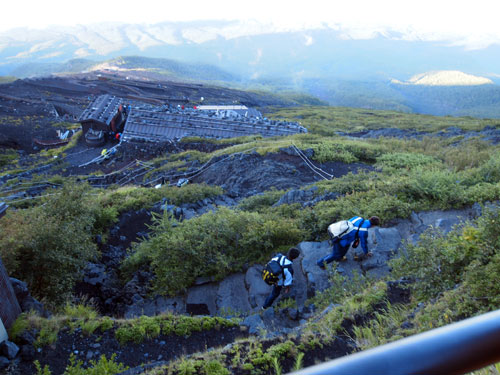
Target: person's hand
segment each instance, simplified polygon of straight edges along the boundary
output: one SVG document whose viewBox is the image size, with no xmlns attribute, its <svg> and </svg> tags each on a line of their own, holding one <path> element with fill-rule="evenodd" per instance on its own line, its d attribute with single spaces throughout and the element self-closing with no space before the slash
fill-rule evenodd
<svg viewBox="0 0 500 375">
<path fill-rule="evenodd" d="M 286 286 L 284 290 L 285 295 L 286 294 L 290 292 L 290 286 Z"/>
<path fill-rule="evenodd" d="M 373 253 L 372 252 L 368 252 L 366 255 L 367 259 L 368 258 L 373 256 Z"/>
</svg>

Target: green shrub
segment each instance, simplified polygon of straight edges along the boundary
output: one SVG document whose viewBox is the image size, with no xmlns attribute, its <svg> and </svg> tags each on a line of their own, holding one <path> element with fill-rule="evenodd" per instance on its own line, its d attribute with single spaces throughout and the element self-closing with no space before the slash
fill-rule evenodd
<svg viewBox="0 0 500 375">
<path fill-rule="evenodd" d="M 116 354 L 113 354 L 109 360 L 108 360 L 104 354 L 100 357 L 98 361 L 90 360 L 90 366 L 86 367 L 83 367 L 83 361 L 77 360 L 73 354 L 70 357 L 70 364 L 66 368 L 64 375 L 111 375 L 121 373 L 129 368 L 121 363 L 115 363 Z"/>
<path fill-rule="evenodd" d="M 10 164 L 12 164 L 17 160 L 18 156 L 17 152 L 15 150 L 7 149 L 8 150 L 0 151 L 0 168 L 1 168 Z"/>
<path fill-rule="evenodd" d="M 420 154 L 412 153 L 388 153 L 382 155 L 377 158 L 377 166 L 382 168 L 384 171 L 389 172 L 401 174 L 405 170 L 410 170 L 419 167 L 428 166 L 434 164 L 441 164 L 434 157 L 428 156 Z"/>
<path fill-rule="evenodd" d="M 443 160 L 445 164 L 452 168 L 456 171 L 460 171 L 478 167 L 487 163 L 491 156 L 491 145 L 487 142 L 479 140 L 471 140 L 466 142 L 462 142 L 459 147 L 448 147 L 443 149 L 443 151 L 439 157 Z"/>
<path fill-rule="evenodd" d="M 34 343 L 34 347 L 41 348 L 45 346 L 53 344 L 57 341 L 58 335 L 60 327 L 57 321 L 48 320 L 42 326 Z"/>
<path fill-rule="evenodd" d="M 498 309 L 500 306 L 500 287 L 498 282 L 500 275 L 500 249 L 497 249 L 497 253 L 493 255 L 487 264 L 483 264 L 480 260 L 473 261 L 468 267 L 464 282 L 465 287 L 468 293 L 475 302 L 475 304 L 480 311 L 486 311 Z"/>
<path fill-rule="evenodd" d="M 141 343 L 144 339 L 146 335 L 145 327 L 141 326 L 137 324 L 129 323 L 121 326 L 115 330 L 115 336 L 119 343 L 123 345 L 129 342 Z"/>
<path fill-rule="evenodd" d="M 158 202 L 165 198 L 171 203 L 177 205 L 184 203 L 193 203 L 206 198 L 223 194 L 223 189 L 217 186 L 211 186 L 204 184 L 189 184 L 180 188 L 175 186 L 173 187 L 165 186 L 158 189 L 153 188 L 137 187 L 129 186 L 103 192 L 99 197 L 98 201 L 104 211 L 106 209 L 110 210 L 99 215 L 104 217 L 100 221 L 112 219 L 115 214 L 138 209 L 152 207 L 154 203 Z"/>
<path fill-rule="evenodd" d="M 297 354 L 297 350 L 295 344 L 291 340 L 287 340 L 287 341 L 272 346 L 267 349 L 267 352 L 272 358 L 283 359 L 287 357 L 293 357 Z"/>
<path fill-rule="evenodd" d="M 21 313 L 16 319 L 8 331 L 8 335 L 10 340 L 14 342 L 16 342 L 17 337 L 27 330 L 28 329 L 30 325 L 28 321 L 27 314 L 25 313 Z"/>
<path fill-rule="evenodd" d="M 478 169 L 479 169 L 478 173 L 483 177 L 484 182 L 492 183 L 496 183 L 500 182 L 500 156 L 498 152 L 495 152 L 485 164 L 481 165 Z"/>
<path fill-rule="evenodd" d="M 28 209 L 9 212 L 0 223 L 0 253 L 11 275 L 28 283 L 30 291 L 34 296 L 56 305 L 64 302 L 71 293 L 75 282 L 81 275 L 88 262 L 97 256 L 97 250 L 93 240 L 92 233 L 94 222 L 95 205 L 86 199 L 85 194 L 88 187 L 82 184 L 78 185 L 68 183 L 55 194 L 51 195 L 44 199 L 44 205 Z"/>
<path fill-rule="evenodd" d="M 263 208 L 271 206 L 276 203 L 279 199 L 285 192 L 284 190 L 277 190 L 273 188 L 272 190 L 265 192 L 261 194 L 258 194 L 245 198 L 239 203 L 238 208 L 247 211 L 258 211 Z"/>
<path fill-rule="evenodd" d="M 498 217 L 498 211 L 487 210 L 482 216 L 477 219 L 475 225 L 469 224 L 455 230 L 445 235 L 440 231 L 433 229 L 429 230 L 422 235 L 418 244 L 406 244 L 399 258 L 393 259 L 390 263 L 394 277 L 410 277 L 418 281 L 412 285 L 416 295 L 421 300 L 434 297 L 443 292 L 466 280 L 470 290 L 483 297 L 490 296 L 487 285 L 491 285 L 490 290 L 495 290 L 489 277 L 498 273 L 498 263 L 495 255 L 500 245 L 500 234 L 497 229 Z M 487 270 L 488 274 L 482 280 L 480 275 Z M 494 298 L 492 304 L 497 302 Z M 486 304 L 491 303 L 487 299 Z"/>
<path fill-rule="evenodd" d="M 158 337 L 161 332 L 161 323 L 160 318 L 156 317 L 141 316 L 137 319 L 130 320 L 118 328 L 117 328 L 115 332 L 115 336 L 122 346 L 126 343 L 131 341 L 136 343 L 140 343 L 147 339 Z"/>
<path fill-rule="evenodd" d="M 68 303 L 67 302 L 64 308 L 64 313 L 67 317 L 71 319 L 95 320 L 98 316 L 97 312 L 94 307 L 88 304 L 81 303 L 76 305 Z"/>
<path fill-rule="evenodd" d="M 465 189 L 460 183 L 458 175 L 445 169 L 433 169 L 429 170 L 420 168 L 417 168 L 412 171 L 412 178 L 406 189 L 405 193 L 409 196 L 408 199 L 413 199 L 417 201 L 429 202 L 430 207 L 441 208 L 446 208 L 460 206 L 465 202 Z"/>
<path fill-rule="evenodd" d="M 38 360 L 35 360 L 34 363 L 36 370 L 37 370 L 36 375 L 50 375 L 52 374 L 48 365 L 45 365 L 42 369 L 42 367 Z"/>
<path fill-rule="evenodd" d="M 322 163 L 330 161 L 338 161 L 346 163 L 350 163 L 357 162 L 358 158 L 350 151 L 348 147 L 342 144 L 336 144 L 324 142 L 324 143 L 313 145 L 312 148 L 314 152 L 314 160 Z"/>
<path fill-rule="evenodd" d="M 477 202 L 484 202 L 498 200 L 500 197 L 500 183 L 494 183 L 496 184 L 488 183 L 481 183 L 481 182 L 466 188 L 465 194 L 467 201 L 471 205 Z"/>
<path fill-rule="evenodd" d="M 271 215 L 235 211 L 221 207 L 217 212 L 213 212 L 179 223 L 172 222 L 171 218 L 167 215 L 155 220 L 150 238 L 136 246 L 136 255 L 124 263 L 124 269 L 128 270 L 133 269 L 133 261 L 149 259 L 156 276 L 154 286 L 157 292 L 174 295 L 188 287 L 200 276 L 213 276 L 217 281 L 232 272 L 241 271 L 246 264 L 264 261 L 272 252 L 286 249 L 293 246 L 303 238 L 303 234 L 295 221 Z"/>
<path fill-rule="evenodd" d="M 209 375 L 230 375 L 230 371 L 226 369 L 223 365 L 223 364 L 216 360 L 211 360 L 209 361 L 205 361 L 204 363 L 203 370 L 202 370 L 204 374 Z"/>
<path fill-rule="evenodd" d="M 114 325 L 114 321 L 112 318 L 105 316 L 100 319 L 100 323 L 99 330 L 100 328 L 101 332 L 104 332 L 111 329 Z"/>
</svg>

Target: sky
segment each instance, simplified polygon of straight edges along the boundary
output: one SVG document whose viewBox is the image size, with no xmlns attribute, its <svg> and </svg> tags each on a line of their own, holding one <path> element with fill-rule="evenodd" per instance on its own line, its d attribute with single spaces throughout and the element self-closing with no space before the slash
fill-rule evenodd
<svg viewBox="0 0 500 375">
<path fill-rule="evenodd" d="M 80 24 L 84 25 L 105 22 L 116 22 L 150 24 L 162 22 L 182 22 L 202 20 L 225 20 L 256 21 L 273 25 L 282 30 L 291 30 L 312 27 L 326 26 L 345 31 L 353 38 L 369 38 L 376 33 L 401 33 L 404 39 L 427 40 L 448 40 L 475 48 L 481 48 L 495 42 L 500 43 L 500 0 L 478 0 L 461 2 L 457 0 L 337 0 L 254 0 L 244 3 L 233 0 L 190 1 L 156 0 L 89 0 L 78 2 L 66 0 L 7 0 L 2 5 L 2 21 L 0 25 L 0 31 L 21 27 L 28 27 L 34 29 L 46 28 L 52 25 L 70 26 Z"/>
</svg>

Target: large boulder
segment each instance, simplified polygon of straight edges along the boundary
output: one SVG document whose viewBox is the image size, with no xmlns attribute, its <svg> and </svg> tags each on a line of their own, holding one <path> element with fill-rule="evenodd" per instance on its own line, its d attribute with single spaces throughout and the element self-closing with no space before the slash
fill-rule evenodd
<svg viewBox="0 0 500 375">
<path fill-rule="evenodd" d="M 265 326 L 264 322 L 259 314 L 254 314 L 245 318 L 241 324 L 243 326 L 249 327 L 248 328 L 248 332 L 251 334 L 258 334 L 263 330 L 264 330 L 266 326 Z"/>
<path fill-rule="evenodd" d="M 19 351 L 19 347 L 14 343 L 9 341 L 3 341 L 0 345 L 0 355 L 4 356 L 10 360 L 14 359 L 17 355 Z"/>
<path fill-rule="evenodd" d="M 298 247 L 301 252 L 302 261 L 301 262 L 301 268 L 303 272 L 309 288 L 320 291 L 328 288 L 330 284 L 328 280 L 328 273 L 318 267 L 316 263 L 317 260 L 331 252 L 331 247 L 327 240 L 322 242 L 301 242 Z"/>
<path fill-rule="evenodd" d="M 372 230 L 373 236 L 373 240 L 369 242 L 369 248 L 373 255 L 371 258 L 368 258 L 359 263 L 363 272 L 368 274 L 376 278 L 381 278 L 391 272 L 387 262 L 396 254 L 402 239 L 400 234 L 396 228 L 382 228 L 376 227 Z"/>
<path fill-rule="evenodd" d="M 270 286 L 263 281 L 261 275 L 263 265 L 254 265 L 249 268 L 245 274 L 245 284 L 248 291 L 250 307 L 254 308 L 262 306 L 267 296 L 270 292 Z"/>
<path fill-rule="evenodd" d="M 232 313 L 230 312 L 245 313 L 251 309 L 248 296 L 248 292 L 245 286 L 245 274 L 234 274 L 224 279 L 220 284 L 219 284 L 216 297 L 217 313 Z"/>
<path fill-rule="evenodd" d="M 35 311 L 41 316 L 46 317 L 50 317 L 50 312 L 45 309 L 41 303 L 31 296 L 26 283 L 20 280 L 14 278 L 10 278 L 12 286 L 20 307 L 23 312 Z"/>
<path fill-rule="evenodd" d="M 185 313 L 186 311 L 185 303 L 181 297 L 167 298 L 162 296 L 158 296 L 152 299 L 147 299 L 137 298 L 132 305 L 126 307 L 124 317 L 128 319 L 138 317 L 143 315 L 154 316 L 166 313 Z"/>
<path fill-rule="evenodd" d="M 218 289 L 218 285 L 214 283 L 207 284 L 193 287 L 188 290 L 186 301 L 186 308 L 187 312 L 198 315 L 206 315 L 204 314 L 217 315 L 217 307 L 216 302 Z"/>
</svg>

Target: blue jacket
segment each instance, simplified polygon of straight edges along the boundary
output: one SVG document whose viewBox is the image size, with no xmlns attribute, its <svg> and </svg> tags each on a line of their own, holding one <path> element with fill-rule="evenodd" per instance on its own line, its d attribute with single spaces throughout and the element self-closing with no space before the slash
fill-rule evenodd
<svg viewBox="0 0 500 375">
<path fill-rule="evenodd" d="M 343 247 L 347 247 L 351 245 L 351 243 L 355 240 L 357 229 L 361 223 L 363 218 L 356 216 L 348 220 L 353 223 L 355 227 L 355 229 L 348 233 L 343 236 L 340 241 L 340 245 Z M 359 235 L 361 247 L 364 253 L 367 254 L 369 250 L 368 249 L 367 241 L 368 237 L 368 230 L 371 226 L 370 221 L 366 219 L 362 224 L 359 230 Z"/>
</svg>

